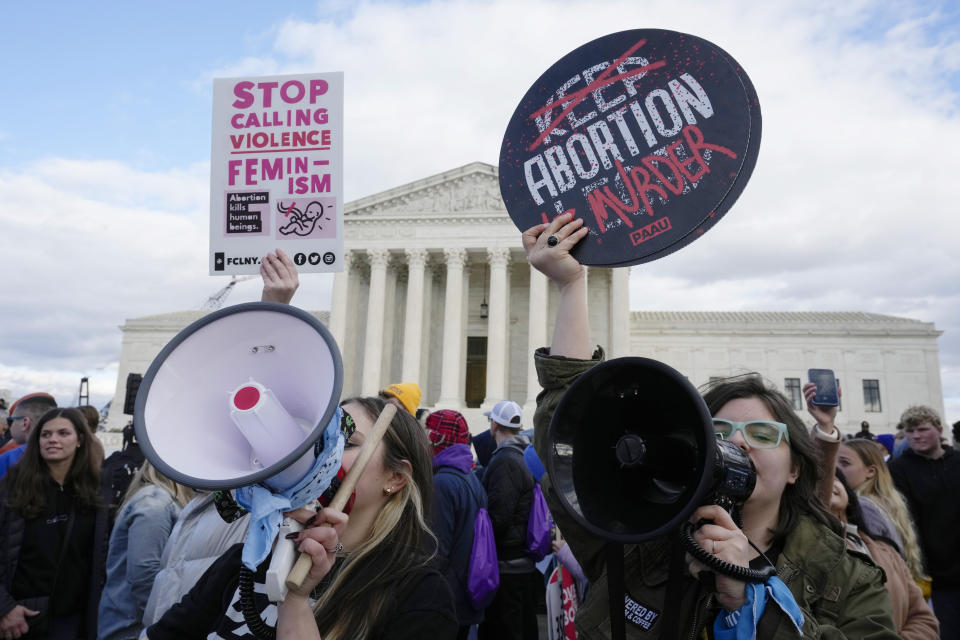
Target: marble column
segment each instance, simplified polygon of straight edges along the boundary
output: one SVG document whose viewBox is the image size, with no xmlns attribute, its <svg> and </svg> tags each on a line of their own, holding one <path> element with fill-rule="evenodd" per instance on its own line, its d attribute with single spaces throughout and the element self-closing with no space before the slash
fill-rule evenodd
<svg viewBox="0 0 960 640">
<path fill-rule="evenodd" d="M 527 396 L 524 405 L 524 415 L 532 416 L 536 407 L 536 397 L 541 389 L 536 372 L 534 360 L 534 351 L 538 348 L 548 346 L 548 278 L 530 265 L 529 305 L 528 320 L 528 346 L 526 356 L 528 365 L 527 378 Z"/>
<path fill-rule="evenodd" d="M 381 376 L 383 345 L 384 317 L 384 306 L 386 271 L 390 251 L 383 249 L 367 250 L 370 266 L 370 276 L 369 297 L 364 346 L 364 352 L 361 391 L 364 395 L 376 395 L 381 387 Z"/>
<path fill-rule="evenodd" d="M 629 303 L 629 283 L 630 267 L 625 267 L 611 269 L 610 282 L 609 332 L 610 338 L 610 351 L 607 358 L 630 356 L 630 345 L 629 320 L 630 316 Z"/>
<path fill-rule="evenodd" d="M 329 329 L 341 352 L 345 352 L 346 321 L 350 278 L 354 254 L 352 251 L 345 251 L 343 257 L 343 271 L 334 274 Z"/>
<path fill-rule="evenodd" d="M 507 384 L 506 377 L 507 365 L 508 297 L 509 293 L 508 278 L 508 268 L 510 253 L 509 248 L 490 248 L 488 252 L 490 279 L 490 296 L 488 320 L 488 331 L 485 399 L 482 406 L 489 408 L 497 402 L 507 398 Z"/>
<path fill-rule="evenodd" d="M 441 387 L 437 407 L 459 409 L 464 406 L 463 391 L 460 387 L 462 361 L 463 295 L 464 266 L 467 255 L 466 250 L 461 248 L 444 249 L 446 265 L 446 285 L 444 305 L 444 322 L 441 364 Z"/>
<path fill-rule="evenodd" d="M 423 249 L 408 249 L 405 251 L 408 265 L 408 278 L 406 307 L 404 324 L 401 380 L 405 382 L 416 382 L 424 389 L 426 381 L 421 379 L 421 349 L 423 328 L 424 284 L 425 264 L 428 253 Z"/>
</svg>

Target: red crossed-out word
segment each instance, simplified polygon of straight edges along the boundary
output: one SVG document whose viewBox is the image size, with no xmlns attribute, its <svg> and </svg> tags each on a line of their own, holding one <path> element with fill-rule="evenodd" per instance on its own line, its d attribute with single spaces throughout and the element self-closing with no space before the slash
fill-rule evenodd
<svg viewBox="0 0 960 640">
<path fill-rule="evenodd" d="M 629 72 L 609 77 L 618 66 L 647 42 L 643 38 L 632 46 L 611 65 L 604 70 L 595 80 L 586 87 L 575 92 L 565 97 L 570 101 L 558 117 L 552 120 L 536 140 L 526 150 L 531 151 L 537 148 L 559 123 L 591 93 L 615 82 L 643 74 L 665 66 L 666 62 L 662 60 L 637 68 Z M 529 115 L 527 119 L 533 119 L 552 110 L 556 104 L 551 102 Z"/>
</svg>

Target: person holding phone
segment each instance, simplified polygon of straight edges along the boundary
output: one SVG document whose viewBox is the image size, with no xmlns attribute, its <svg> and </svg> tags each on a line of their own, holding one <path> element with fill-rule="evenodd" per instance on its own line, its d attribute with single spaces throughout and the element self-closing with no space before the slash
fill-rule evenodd
<svg viewBox="0 0 960 640">
<path fill-rule="evenodd" d="M 758 618 L 748 601 L 755 590 L 738 580 L 717 574 L 711 583 L 699 562 L 689 561 L 683 576 L 670 575 L 668 538 L 625 547 L 624 562 L 627 605 L 645 615 L 627 617 L 627 638 L 658 638 L 680 633 L 685 637 L 699 637 L 710 624 L 716 637 L 742 633 L 761 638 L 796 638 L 801 631 L 808 638 L 897 638 L 889 612 L 890 602 L 878 568 L 847 553 L 839 524 L 816 493 L 819 479 L 816 453 L 805 426 L 782 394 L 764 384 L 758 376 L 744 376 L 712 385 L 703 396 L 719 434 L 748 453 L 756 469 L 756 488 L 743 507 L 743 529 L 737 528 L 728 512 L 715 505 L 700 506 L 693 514 L 690 522 L 713 521 L 697 529 L 693 537 L 699 545 L 721 559 L 743 567 L 773 563 L 790 596 L 781 592 L 777 600 L 765 600 L 764 612 Z M 523 243 L 530 263 L 556 284 L 559 293 L 555 331 L 550 348 L 536 350 L 535 361 L 542 386 L 535 418 L 535 447 L 544 460 L 548 454 L 548 431 L 553 412 L 570 383 L 604 358 L 603 350 L 591 346 L 587 311 L 585 270 L 569 252 L 588 232 L 582 220 L 566 214 L 523 232 Z M 542 486 L 554 517 L 592 585 L 575 619 L 579 638 L 608 638 L 610 608 L 603 541 L 589 534 L 564 511 L 547 475 Z M 666 601 L 670 578 L 681 581 L 679 601 Z M 680 629 L 666 629 L 663 620 L 669 606 Z"/>
</svg>

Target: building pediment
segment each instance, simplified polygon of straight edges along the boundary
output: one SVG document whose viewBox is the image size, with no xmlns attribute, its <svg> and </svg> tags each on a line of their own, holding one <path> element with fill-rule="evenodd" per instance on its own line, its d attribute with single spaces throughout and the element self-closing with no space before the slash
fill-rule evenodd
<svg viewBox="0 0 960 640">
<path fill-rule="evenodd" d="M 415 217 L 419 218 L 430 217 L 438 218 L 487 216 L 492 215 L 506 217 L 506 211 L 500 195 L 498 172 L 495 166 L 481 162 L 476 162 L 439 174 L 348 203 L 345 210 L 345 224 L 363 221 L 386 220 Z"/>
</svg>

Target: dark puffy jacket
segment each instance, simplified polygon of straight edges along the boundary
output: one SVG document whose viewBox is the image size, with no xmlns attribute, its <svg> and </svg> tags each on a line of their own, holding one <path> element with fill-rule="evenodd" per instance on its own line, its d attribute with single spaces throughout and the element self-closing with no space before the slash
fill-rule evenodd
<svg viewBox="0 0 960 640">
<path fill-rule="evenodd" d="M 535 570 L 534 564 L 525 554 L 528 521 L 533 498 L 535 482 L 523 458 L 523 451 L 531 443 L 525 436 L 514 436 L 504 441 L 495 451 L 483 475 L 483 484 L 487 493 L 488 509 L 493 527 L 501 573 L 521 573 Z"/>
<path fill-rule="evenodd" d="M 10 592 L 16 573 L 26 524 L 25 520 L 18 511 L 7 506 L 6 486 L 0 489 L 0 617 L 13 609 L 18 604 Z M 97 617 L 100 597 L 105 581 L 105 566 L 109 537 L 107 508 L 98 507 L 95 514 L 91 571 L 86 612 L 85 638 L 97 638 Z M 62 569 L 69 570 L 69 557 L 65 561 L 68 565 Z M 59 554 L 59 549 L 50 552 Z"/>
<path fill-rule="evenodd" d="M 474 538 L 474 523 L 478 510 L 487 506 L 486 493 L 477 477 L 471 471 L 473 460 L 469 445 L 457 444 L 444 450 L 434 458 L 434 493 L 432 514 L 432 528 L 438 540 L 436 566 L 446 579 L 454 596 L 459 626 L 467 626 L 483 621 L 483 611 L 474 609 L 468 595 L 467 581 Z"/>
</svg>

